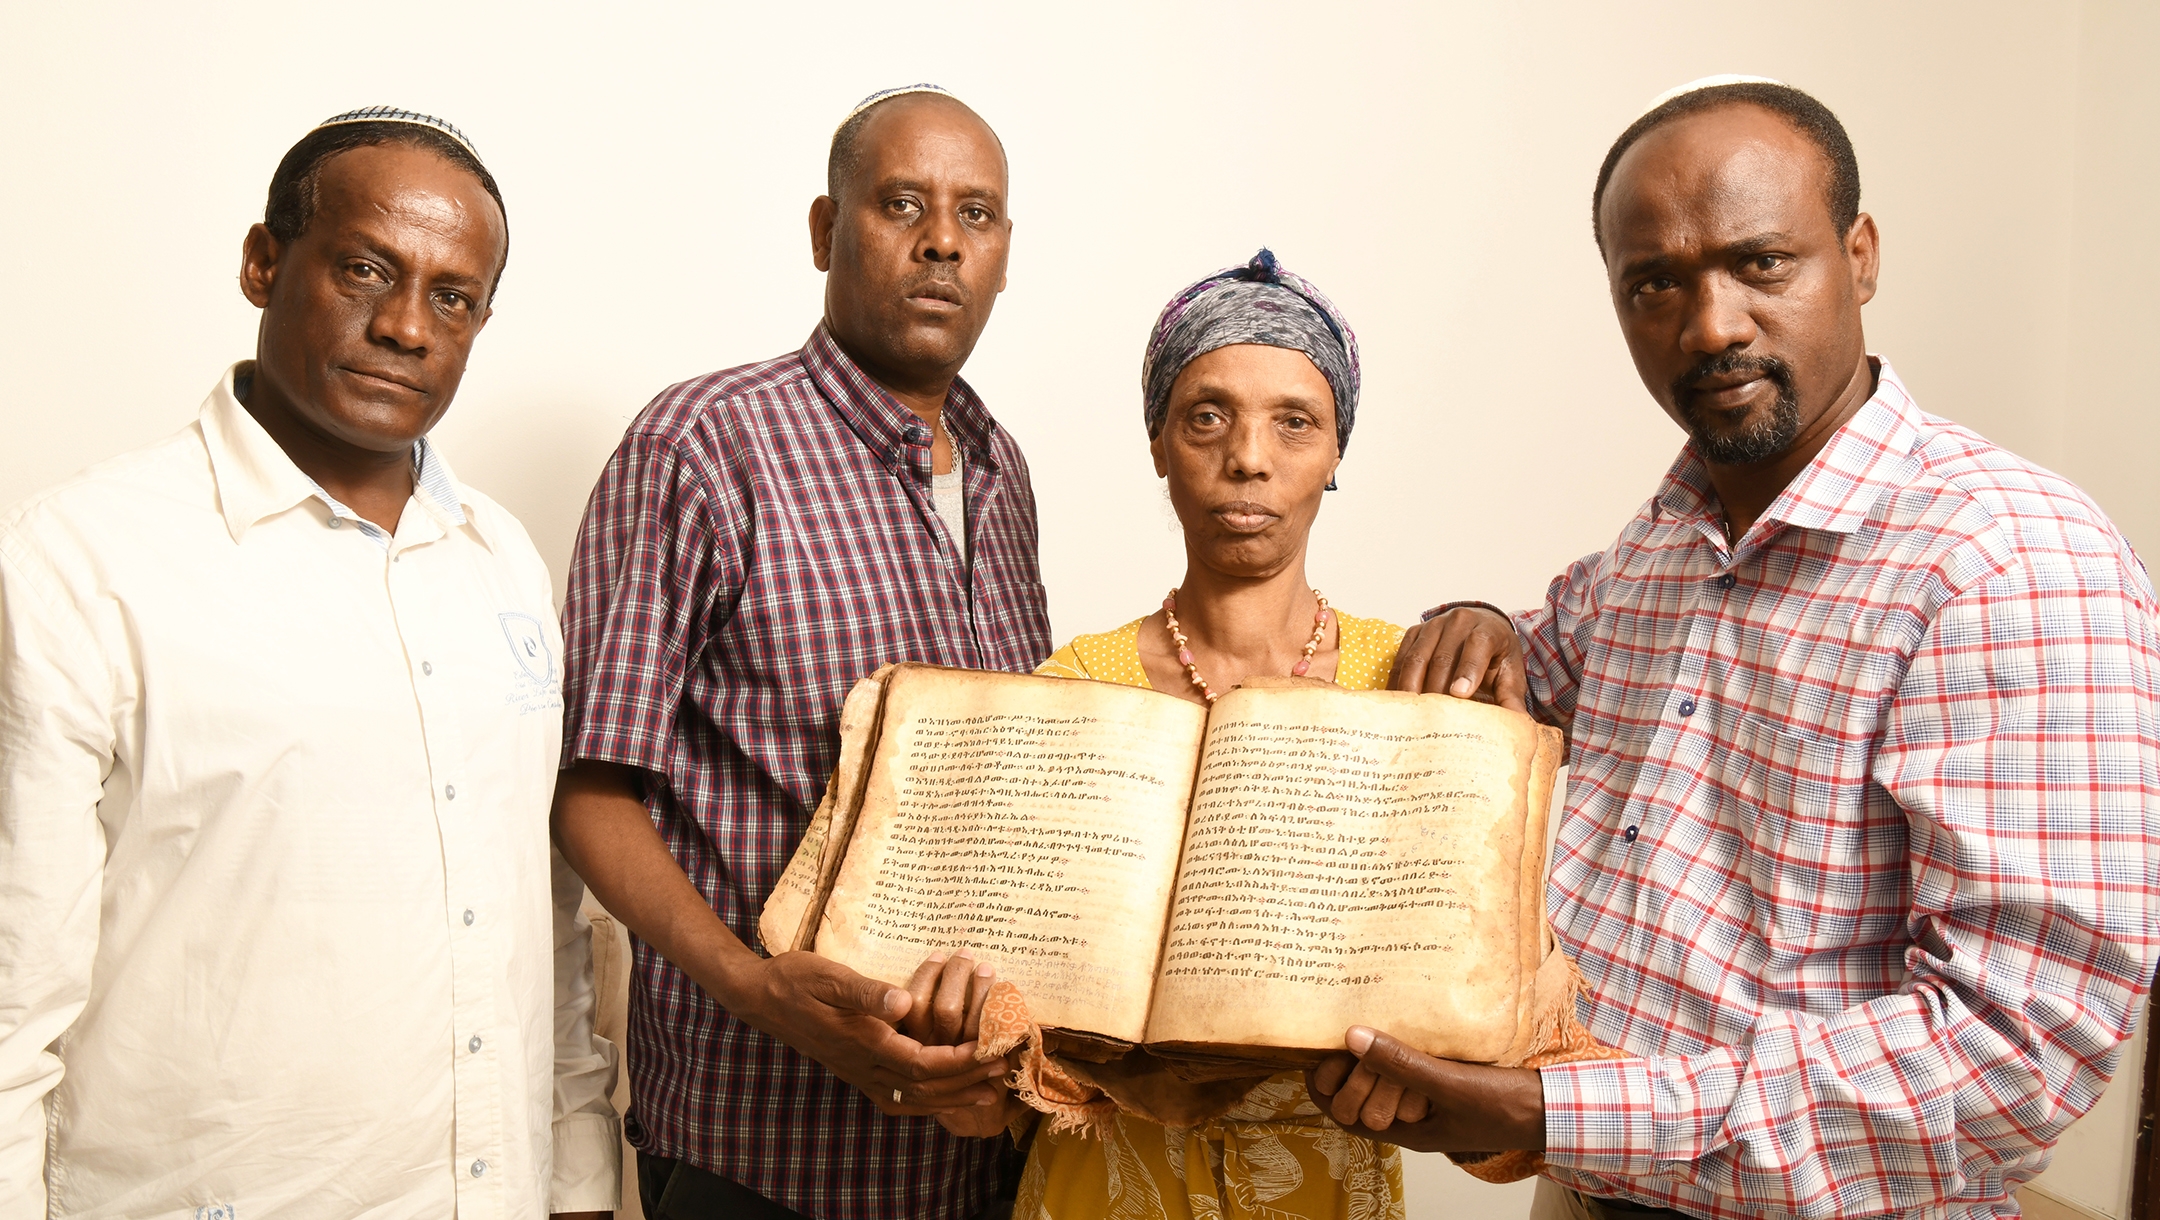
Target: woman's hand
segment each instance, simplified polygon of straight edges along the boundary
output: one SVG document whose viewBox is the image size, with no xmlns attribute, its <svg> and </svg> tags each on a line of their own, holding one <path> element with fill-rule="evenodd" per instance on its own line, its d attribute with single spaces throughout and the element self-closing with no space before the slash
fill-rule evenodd
<svg viewBox="0 0 2160 1220">
<path fill-rule="evenodd" d="M 975 962 L 965 949 L 950 957 L 934 952 L 918 968 L 907 986 L 911 999 L 908 1015 L 899 1023 L 901 1031 L 926 1046 L 957 1046 L 973 1052 L 988 992 L 996 980 L 994 965 Z M 1027 1107 L 1011 1094 L 1004 1081 L 1012 1068 L 1008 1061 L 998 1076 L 984 1083 L 996 1090 L 996 1097 L 961 1106 L 934 1110 L 933 1115 L 947 1130 L 962 1137 L 989 1138 L 1002 1133 Z"/>
<path fill-rule="evenodd" d="M 1466 605 L 1452 608 L 1408 630 L 1399 648 L 1390 681 L 1391 689 L 1423 693 L 1446 693 L 1526 712 L 1526 680 L 1521 644 L 1510 621 L 1488 607 Z"/>
<path fill-rule="evenodd" d="M 995 979 L 995 967 L 988 963 L 977 964 L 965 948 L 948 958 L 943 952 L 933 953 L 920 965 L 907 986 L 912 1001 L 904 1018 L 899 1023 L 900 1031 L 925 1046 L 951 1046 L 973 1042 L 977 1036 L 987 995 Z"/>
<path fill-rule="evenodd" d="M 940 1125 L 953 1134 L 969 1138 L 991 1138 L 1005 1133 L 1015 1121 L 1028 1113 L 1028 1107 L 1019 1098 L 1008 1093 L 1000 1104 L 986 1106 L 979 1105 L 940 1111 L 934 1115 Z"/>
</svg>

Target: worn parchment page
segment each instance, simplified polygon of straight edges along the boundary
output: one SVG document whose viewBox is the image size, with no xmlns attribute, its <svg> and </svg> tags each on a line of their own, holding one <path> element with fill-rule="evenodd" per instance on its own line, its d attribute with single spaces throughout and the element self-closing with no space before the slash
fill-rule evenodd
<svg viewBox="0 0 2160 1220">
<path fill-rule="evenodd" d="M 794 856 L 767 899 L 758 923 L 758 936 L 769 954 L 810 948 L 824 901 L 829 895 L 853 828 L 853 820 L 861 802 L 865 764 L 880 727 L 884 681 L 895 667 L 887 664 L 854 684 L 843 704 L 840 721 L 841 750 L 833 775 Z"/>
<path fill-rule="evenodd" d="M 1348 1024 L 1375 1025 L 1432 1054 L 1473 1061 L 1496 1060 L 1516 1041 L 1540 950 L 1539 909 L 1524 870 L 1542 873 L 1543 835 L 1529 835 L 1532 808 L 1541 818 L 1547 793 L 1531 794 L 1542 731 L 1524 715 L 1445 696 L 1301 687 L 1235 690 L 1216 703 L 1192 805 L 1187 842 L 1148 1031 L 1150 1044 L 1319 1050 L 1338 1048 Z"/>
<path fill-rule="evenodd" d="M 816 937 L 815 950 L 871 977 L 904 983 L 929 951 L 967 948 L 1020 988 L 1037 1022 L 1137 1042 L 1144 1026 L 1205 718 L 1202 708 L 1150 690 L 1096 682 L 903 666 L 888 681 L 881 729 L 855 830 Z"/>
<path fill-rule="evenodd" d="M 1556 728 L 1540 725 L 1530 770 L 1524 830 L 1525 847 L 1520 899 L 1525 926 L 1521 946 L 1525 982 L 1516 1036 L 1510 1047 L 1493 1061 L 1503 1066 L 1514 1066 L 1533 1051 L 1535 1041 L 1536 977 L 1555 945 L 1545 904 L 1548 834 L 1555 788 L 1566 759 L 1565 736 Z"/>
</svg>

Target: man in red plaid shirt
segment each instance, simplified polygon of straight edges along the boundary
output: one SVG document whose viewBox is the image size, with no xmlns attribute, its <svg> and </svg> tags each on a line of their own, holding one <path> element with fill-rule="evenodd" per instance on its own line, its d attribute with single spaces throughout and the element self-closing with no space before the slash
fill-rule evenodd
<svg viewBox="0 0 2160 1220">
<path fill-rule="evenodd" d="M 1920 408 L 1887 363 L 1865 351 L 1860 311 L 1875 289 L 1879 245 L 1844 129 L 1814 98 L 1774 82 L 1728 79 L 1664 98 L 1617 140 L 1600 174 L 1592 212 L 1619 322 L 1647 389 L 1691 438 L 1660 486 L 1611 547 L 1561 574 L 1543 606 L 1506 621 L 1477 606 L 1444 607 L 1404 643 L 1396 685 L 1521 703 L 1569 733 L 1571 776 L 1546 896 L 1553 930 L 1588 982 L 1581 1017 L 1621 1057 L 1514 1071 L 1430 1059 L 1362 1026 L 1311 1082 L 1337 1120 L 1409 1147 L 1450 1152 L 1537 1149 L 1544 1157 L 1539 1216 L 2017 1215 L 2014 1188 L 2046 1167 L 2054 1140 L 2101 1096 L 2143 1006 L 2160 941 L 2160 656 L 2152 585 L 2123 537 L 2077 487 Z"/>
<path fill-rule="evenodd" d="M 824 317 L 801 350 L 667 389 L 633 423 L 595 488 L 577 545 L 565 609 L 565 754 L 554 819 L 557 842 L 594 894 L 636 934 L 628 1045 L 634 1104 L 627 1120 L 647 1216 L 666 1219 L 964 1220 L 991 1201 L 1003 1152 L 1003 1063 L 977 1064 L 960 1037 L 964 1014 L 987 980 L 965 957 L 927 963 L 913 980 L 871 980 L 807 952 L 764 957 L 749 947 L 760 908 L 795 849 L 837 758 L 839 709 L 851 685 L 883 664 L 907 660 L 1027 673 L 1050 649 L 1029 472 L 1018 447 L 959 376 L 1003 288 L 1011 229 L 1003 148 L 987 124 L 941 89 L 920 85 L 871 96 L 834 133 L 825 194 L 810 209 L 812 261 L 827 274 Z"/>
</svg>

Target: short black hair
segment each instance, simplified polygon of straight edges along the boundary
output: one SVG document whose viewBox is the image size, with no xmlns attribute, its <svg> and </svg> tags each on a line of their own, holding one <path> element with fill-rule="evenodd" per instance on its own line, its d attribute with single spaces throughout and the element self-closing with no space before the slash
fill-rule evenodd
<svg viewBox="0 0 2160 1220">
<path fill-rule="evenodd" d="M 502 213 L 505 226 L 505 249 L 489 293 L 491 299 L 507 263 L 509 237 L 507 213 L 497 182 L 473 153 L 446 133 L 418 123 L 379 121 L 347 123 L 317 128 L 301 138 L 282 158 L 270 183 L 263 222 L 267 230 L 283 244 L 298 239 L 312 222 L 317 209 L 319 181 L 324 164 L 337 155 L 356 148 L 397 143 L 432 152 L 475 176 Z"/>
<path fill-rule="evenodd" d="M 1739 104 L 1754 105 L 1778 115 L 1817 146 L 1830 168 L 1827 198 L 1830 217 L 1842 241 L 1858 217 L 1861 188 L 1856 157 L 1845 127 L 1829 109 L 1810 94 L 1787 85 L 1765 82 L 1739 82 L 1696 89 L 1669 99 L 1635 120 L 1611 146 L 1600 169 L 1592 199 L 1593 235 L 1601 253 L 1604 249 L 1600 210 L 1602 198 L 1619 161 L 1629 149 L 1650 132 L 1674 120 L 1724 106 Z"/>
<path fill-rule="evenodd" d="M 852 115 L 835 131 L 828 153 L 826 194 L 837 202 L 859 167 L 861 159 L 860 132 L 874 114 L 888 103 L 907 98 L 937 97 L 956 104 L 984 123 L 998 145 L 1002 158 L 1005 152 L 1001 137 L 967 105 L 948 93 L 925 91 L 894 94 Z"/>
</svg>

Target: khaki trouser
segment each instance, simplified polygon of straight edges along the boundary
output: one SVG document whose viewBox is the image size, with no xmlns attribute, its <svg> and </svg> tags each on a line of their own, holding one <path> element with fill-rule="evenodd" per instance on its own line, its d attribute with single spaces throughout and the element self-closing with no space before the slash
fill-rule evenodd
<svg viewBox="0 0 2160 1220">
<path fill-rule="evenodd" d="M 1529 1215 L 1531 1220 L 1639 1220 L 1641 1213 L 1617 1211 L 1605 1208 L 1595 1199 L 1541 1177 L 1537 1182 L 1535 1195 Z"/>
</svg>

